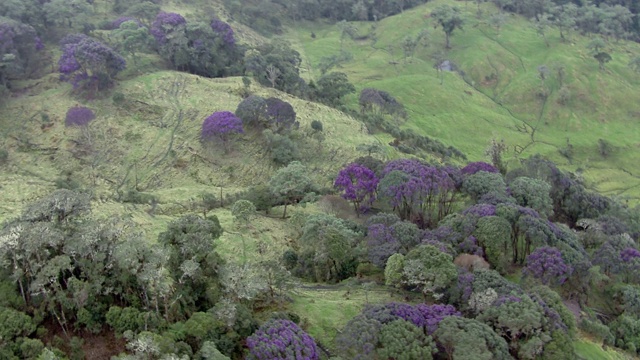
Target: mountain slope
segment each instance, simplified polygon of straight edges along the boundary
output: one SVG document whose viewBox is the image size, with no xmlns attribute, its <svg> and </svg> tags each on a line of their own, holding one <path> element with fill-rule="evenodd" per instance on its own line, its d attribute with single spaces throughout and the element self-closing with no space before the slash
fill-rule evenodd
<svg viewBox="0 0 640 360">
<path fill-rule="evenodd" d="M 607 48 L 613 59 L 602 72 L 586 46 L 591 39 L 573 32 L 568 35 L 569 41 L 562 42 L 557 29 L 547 28 L 545 34 L 550 47 L 536 31 L 531 22 L 518 16 L 506 14 L 506 22 L 499 31 L 485 20 L 499 11 L 488 2 L 481 6 L 482 15 L 477 16 L 475 7 L 452 1 L 437 0 L 375 23 L 355 23 L 359 33 L 355 40 L 341 37 L 340 24 L 332 25 L 310 23 L 294 24 L 288 36 L 302 53 L 309 75 L 320 76 L 318 65 L 322 57 L 340 53 L 341 49 L 352 54 L 354 59 L 331 71 L 345 71 L 358 90 L 371 86 L 388 91 L 406 105 L 410 119 L 402 126 L 438 139 L 463 151 L 473 160 L 482 159 L 484 151 L 492 138 L 504 139 L 509 148 L 507 155 L 511 168 L 517 167 L 518 159 L 540 153 L 570 170 L 580 172 L 590 187 L 606 194 L 626 196 L 635 204 L 640 198 L 640 178 L 634 167 L 639 158 L 640 128 L 637 124 L 638 108 L 634 89 L 640 86 L 640 77 L 626 65 L 635 54 L 640 54 L 640 46 L 634 43 L 609 41 Z M 452 37 L 452 50 L 444 51 L 444 33 L 430 16 L 431 11 L 442 4 L 457 5 L 465 16 L 464 30 L 456 30 Z M 414 37 L 424 28 L 430 33 L 425 45 L 419 45 L 413 55 L 404 60 L 402 43 L 406 36 Z M 457 66 L 458 72 L 438 72 L 434 64 L 442 60 L 449 60 Z M 350 98 L 350 105 L 357 108 L 357 97 Z"/>
</svg>

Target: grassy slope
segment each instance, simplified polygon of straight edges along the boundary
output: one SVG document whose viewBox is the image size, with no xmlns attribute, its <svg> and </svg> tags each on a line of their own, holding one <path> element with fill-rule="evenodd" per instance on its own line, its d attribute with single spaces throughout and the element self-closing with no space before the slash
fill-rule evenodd
<svg viewBox="0 0 640 360">
<path fill-rule="evenodd" d="M 571 33 L 569 42 L 562 43 L 556 29 L 547 30 L 550 48 L 525 19 L 511 15 L 499 33 L 484 20 L 497 11 L 490 3 L 482 6 L 483 15 L 478 18 L 474 6 L 448 0 L 436 0 L 424 5 L 378 22 L 375 32 L 378 39 L 374 46 L 370 40 L 343 40 L 343 48 L 353 54 L 354 59 L 335 70 L 346 72 L 358 90 L 372 86 L 388 91 L 406 105 L 411 118 L 402 126 L 439 139 L 464 151 L 471 160 L 479 160 L 492 137 L 505 140 L 510 149 L 508 156 L 512 167 L 517 166 L 517 160 L 539 152 L 572 171 L 580 170 L 590 187 L 607 194 L 628 196 L 635 205 L 640 199 L 640 180 L 634 166 L 638 159 L 640 127 L 636 125 L 638 110 L 634 89 L 640 84 L 640 75 L 633 73 L 626 65 L 632 56 L 640 52 L 638 44 L 623 42 L 609 44 L 613 60 L 604 72 L 598 70 L 598 63 L 587 53 L 588 38 Z M 341 48 L 339 26 L 313 23 L 301 23 L 286 35 L 302 53 L 308 77 L 318 77 L 317 65 L 321 57 L 338 53 Z M 437 6 L 446 3 L 461 7 L 467 21 L 463 31 L 457 30 L 452 37 L 452 49 L 445 53 L 443 32 L 428 15 Z M 402 58 L 401 43 L 405 36 L 417 34 L 423 28 L 429 31 L 428 47 L 420 46 L 414 56 L 405 62 Z M 465 72 L 465 77 L 452 73 L 439 74 L 434 67 L 434 58 L 449 58 Z M 570 99 L 565 106 L 558 104 L 560 84 L 554 69 L 558 64 L 565 68 L 563 84 L 570 90 Z M 551 92 L 546 102 L 536 96 L 542 85 L 537 68 L 544 64 L 551 70 L 544 85 Z M 599 155 L 597 141 L 602 138 L 614 145 L 614 153 L 606 160 Z M 573 158 L 570 162 L 557 151 L 566 146 L 568 140 L 573 146 Z M 360 35 L 370 34 L 373 23 L 357 23 Z M 350 103 L 357 107 L 357 98 L 352 95 Z M 489 80 L 492 74 L 497 74 L 496 80 Z M 314 40 L 310 35 L 313 31 L 317 35 Z"/>
<path fill-rule="evenodd" d="M 155 214 L 173 215 L 189 211 L 198 196 L 206 191 L 218 194 L 221 185 L 224 193 L 235 192 L 267 181 L 277 168 L 271 165 L 264 150 L 262 141 L 257 134 L 249 133 L 239 138 L 230 154 L 223 154 L 221 149 L 204 149 L 198 139 L 202 119 L 214 111 L 227 110 L 234 111 L 241 98 L 234 92 L 242 86 L 239 78 L 209 79 L 168 71 L 163 71 L 137 77 L 121 82 L 115 90 L 123 93 L 127 100 L 124 106 L 115 106 L 109 98 L 85 103 L 96 112 L 97 118 L 90 126 L 93 148 L 89 155 L 73 156 L 80 149 L 74 141 L 82 137 L 81 130 L 65 128 L 64 117 L 67 109 L 78 103 L 67 85 L 55 83 L 53 76 L 48 79 L 50 90 L 33 89 L 31 95 L 11 100 L 0 115 L 0 124 L 6 137 L 4 145 L 10 152 L 10 164 L 0 169 L 0 182 L 4 188 L 0 195 L 0 221 L 14 215 L 26 203 L 54 189 L 53 181 L 64 171 L 73 172 L 72 178 L 92 187 L 102 202 L 96 204 L 96 211 L 120 212 L 122 206 L 113 202 L 118 190 L 123 191 L 134 187 L 157 196 L 160 203 Z M 377 140 L 363 132 L 359 123 L 337 111 L 318 104 L 306 102 L 272 90 L 254 87 L 256 93 L 265 96 L 278 96 L 293 104 L 302 128 L 294 135 L 302 150 L 303 159 L 317 183 L 327 186 L 341 164 L 357 156 L 354 150 L 356 145 Z M 314 118 L 324 122 L 326 140 L 321 143 L 308 136 L 310 123 Z M 52 151 L 25 151 L 18 138 L 36 145 L 41 149 L 57 148 Z M 41 113 L 46 113 L 53 122 L 53 127 L 41 129 Z M 148 210 L 149 206 L 143 205 L 140 210 Z"/>
</svg>

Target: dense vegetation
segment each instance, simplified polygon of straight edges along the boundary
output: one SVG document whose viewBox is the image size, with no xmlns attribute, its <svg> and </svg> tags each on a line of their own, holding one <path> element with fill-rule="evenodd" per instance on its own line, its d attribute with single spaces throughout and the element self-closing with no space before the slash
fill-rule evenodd
<svg viewBox="0 0 640 360">
<path fill-rule="evenodd" d="M 375 29 L 384 18 L 411 16 L 411 11 L 432 5 L 426 19 L 443 34 L 442 51 L 452 51 L 472 12 L 480 18 L 487 5 L 496 10 L 489 23 L 500 33 L 509 12 L 523 17 L 548 46 L 551 27 L 566 42 L 569 36 L 588 36 L 587 54 L 605 77 L 615 43 L 640 40 L 636 2 L 497 1 L 472 5 L 441 1 L 434 5 L 409 0 L 379 1 L 158 1 L 11 0 L 0 3 L 0 83 L 2 95 L 0 122 L 0 177 L 6 203 L 0 203 L 0 358 L 15 359 L 574 359 L 583 358 L 586 340 L 636 357 L 640 352 L 640 211 L 624 199 L 596 193 L 584 179 L 539 154 L 512 160 L 503 139 L 485 139 L 486 153 L 470 154 L 406 125 L 416 120 L 415 103 L 429 94 L 418 92 L 410 103 L 383 85 L 373 87 L 346 66 L 354 59 L 346 44 L 376 43 Z M 302 46 L 274 35 L 314 28 L 339 30 L 339 53 L 324 53 L 315 72 L 310 70 Z M 415 28 L 399 44 L 404 67 L 429 46 L 430 30 Z M 546 104 L 558 81 L 562 93 L 565 72 L 540 65 L 535 74 L 541 85 L 535 100 Z M 432 59 L 443 85 L 443 72 L 457 66 L 442 56 Z M 601 138 L 597 149 L 604 159 L 616 151 L 615 145 Z M 373 30 L 365 37 L 356 26 L 369 23 Z M 340 294 L 338 299 L 323 300 L 322 290 Z M 572 147 L 568 140 L 564 156 L 571 161 Z M 522 130 L 534 140 L 536 126 Z M 629 66 L 637 70 L 639 61 L 631 59 Z M 460 78 L 472 82 L 459 68 Z"/>
</svg>

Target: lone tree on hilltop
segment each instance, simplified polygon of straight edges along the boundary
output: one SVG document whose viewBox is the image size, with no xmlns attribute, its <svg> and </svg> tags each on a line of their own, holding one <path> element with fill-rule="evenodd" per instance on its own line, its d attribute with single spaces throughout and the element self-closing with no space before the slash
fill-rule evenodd
<svg viewBox="0 0 640 360">
<path fill-rule="evenodd" d="M 459 9 L 456 7 L 452 7 L 448 5 L 441 5 L 434 10 L 431 15 L 441 26 L 445 34 L 445 48 L 450 50 L 450 38 L 453 33 L 457 29 L 461 29 L 464 23 L 464 19 L 463 19 Z"/>
</svg>

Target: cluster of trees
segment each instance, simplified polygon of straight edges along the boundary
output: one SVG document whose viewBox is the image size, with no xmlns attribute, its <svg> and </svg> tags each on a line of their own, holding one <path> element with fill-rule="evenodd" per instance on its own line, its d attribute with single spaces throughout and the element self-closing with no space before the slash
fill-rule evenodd
<svg viewBox="0 0 640 360">
<path fill-rule="evenodd" d="M 296 250 L 287 251 L 284 260 L 295 274 L 317 281 L 337 281 L 371 265 L 383 270 L 386 284 L 421 293 L 425 299 L 438 299 L 451 307 L 447 319 L 428 329 L 418 311 L 406 304 L 385 304 L 386 310 L 366 310 L 348 324 L 336 341 L 343 357 L 368 356 L 396 357 L 402 349 L 426 358 L 441 350 L 453 357 L 510 358 L 574 358 L 571 342 L 577 330 L 576 319 L 562 303 L 562 296 L 576 298 L 588 313 L 580 323 L 582 329 L 599 337 L 603 342 L 635 352 L 638 348 L 636 325 L 639 320 L 634 304 L 639 293 L 634 280 L 640 268 L 640 253 L 636 241 L 640 224 L 637 210 L 630 209 L 611 199 L 587 191 L 579 181 L 558 170 L 554 164 L 539 157 L 524 160 L 522 167 L 502 175 L 495 166 L 481 162 L 471 163 L 461 169 L 435 167 L 416 160 L 394 160 L 385 165 L 362 161 L 349 164 L 338 174 L 335 185 L 345 199 L 353 202 L 356 214 L 372 208 L 386 212 L 370 216 L 363 226 L 327 215 L 308 215 Z M 609 316 L 597 318 L 590 308 L 590 296 L 605 294 L 616 300 L 611 308 L 597 309 Z M 501 277 L 516 270 L 523 274 L 522 287 Z M 309 234 L 316 240 L 311 253 L 308 243 Z M 317 230 L 328 223 L 337 231 Z"/>
<path fill-rule="evenodd" d="M 215 17 L 209 24 L 201 22 L 187 23 L 184 17 L 176 13 L 159 12 L 149 30 L 156 42 L 158 53 L 168 61 L 174 69 L 209 77 L 222 77 L 242 74 L 243 70 L 242 66 L 243 50 L 237 46 L 233 31 L 229 25 Z"/>
<path fill-rule="evenodd" d="M 33 27 L 15 20 L 0 16 L 0 95 L 11 88 L 11 81 L 29 78 L 35 75 L 40 70 L 42 54 L 38 53 L 44 49 L 44 45 Z"/>
<path fill-rule="evenodd" d="M 640 9 L 635 1 L 623 1 L 607 0 L 591 2 L 587 1 L 568 1 L 560 0 L 538 1 L 502 0 L 492 0 L 502 10 L 517 13 L 533 20 L 543 27 L 553 25 L 561 30 L 561 39 L 565 40 L 570 31 L 578 30 L 582 33 L 598 34 L 605 37 L 611 37 L 619 39 L 632 39 L 636 41 L 640 40 L 640 28 L 637 15 Z"/>
<path fill-rule="evenodd" d="M 224 0 L 225 6 L 237 19 L 259 31 L 267 33 L 278 33 L 282 31 L 282 22 L 277 14 L 282 14 L 295 21 L 304 19 L 308 20 L 327 19 L 334 22 L 345 20 L 350 21 L 362 21 L 379 20 L 385 17 L 396 14 L 426 2 L 422 0 L 397 0 L 383 1 L 353 0 L 326 1 L 312 0 L 296 0 L 285 3 L 271 0 L 254 0 L 250 1 Z"/>
<path fill-rule="evenodd" d="M 85 358 L 80 347 L 68 348 L 61 342 L 45 342 L 46 327 L 61 331 L 56 336 L 72 337 L 83 332 L 98 333 L 110 329 L 127 340 L 127 348 L 133 356 L 123 355 L 119 359 L 158 358 L 165 356 L 220 359 L 236 358 L 242 354 L 245 339 L 258 330 L 250 347 L 252 353 L 258 353 L 261 332 L 271 325 L 265 324 L 260 330 L 251 310 L 254 301 L 276 296 L 277 282 L 287 273 L 276 264 L 262 264 L 264 268 L 254 270 L 261 276 L 253 275 L 247 268 L 224 263 L 216 251 L 215 240 L 224 232 L 215 216 L 203 218 L 190 214 L 171 222 L 154 243 L 150 242 L 136 225 L 119 218 L 104 219 L 91 216 L 90 195 L 67 190 L 59 190 L 27 207 L 21 216 L 5 224 L 0 232 L 0 285 L 2 292 L 0 299 L 0 318 L 3 324 L 0 341 L 0 356 L 4 359 L 33 358 L 66 359 L 65 352 L 78 352 L 73 358 Z M 299 336 L 305 335 L 294 323 L 287 329 L 296 329 Z M 71 344 L 80 344 L 79 338 L 73 338 Z"/>
<path fill-rule="evenodd" d="M 586 313 L 579 326 L 608 344 L 636 352 L 638 348 L 639 300 L 640 251 L 635 240 L 640 233 L 639 214 L 610 199 L 586 191 L 580 183 L 538 156 L 523 162 L 523 167 L 502 175 L 495 166 L 480 161 L 461 168 L 434 166 L 417 160 L 403 159 L 384 163 L 364 157 L 340 170 L 335 182 L 336 189 L 354 205 L 354 213 L 369 216 L 364 224 L 322 213 L 308 214 L 297 212 L 289 221 L 299 230 L 294 246 L 285 252 L 280 263 L 271 261 L 240 265 L 224 263 L 216 252 L 215 241 L 223 232 L 216 217 L 186 216 L 171 222 L 152 245 L 133 224 L 121 219 L 98 219 L 90 214 L 90 195 L 61 189 L 27 207 L 21 216 L 3 225 L 0 235 L 1 279 L 0 318 L 6 318 L 0 350 L 6 358 L 64 354 L 41 337 L 43 323 L 52 322 L 70 336 L 80 330 L 98 333 L 107 327 L 127 339 L 129 351 L 137 357 L 158 358 L 162 355 L 231 357 L 242 354 L 258 360 L 293 354 L 294 358 L 320 358 L 319 346 L 297 323 L 298 316 L 277 314 L 259 327 L 252 310 L 257 302 L 279 297 L 291 282 L 291 274 L 316 282 L 335 282 L 363 272 L 380 272 L 387 285 L 420 293 L 426 303 L 415 305 L 392 303 L 368 307 L 348 323 L 336 339 L 337 353 L 345 358 L 433 356 L 534 359 L 572 358 L 571 342 L 578 326 L 573 314 L 566 309 L 560 296 L 577 298 Z M 301 162 L 293 162 L 278 171 L 268 183 L 262 203 L 239 199 L 231 210 L 238 223 L 250 224 L 257 210 L 284 204 L 283 217 L 287 217 L 287 206 L 301 202 L 314 202 L 318 191 Z M 609 316 L 597 317 L 589 310 L 590 298 L 600 293 L 612 298 L 611 307 L 597 310 Z M 242 124 L 232 113 L 222 112 L 211 115 L 212 120 Z M 69 117 L 80 122 L 91 114 L 89 109 L 71 108 Z M 521 270 L 522 286 L 507 280 L 502 275 Z"/>
</svg>

